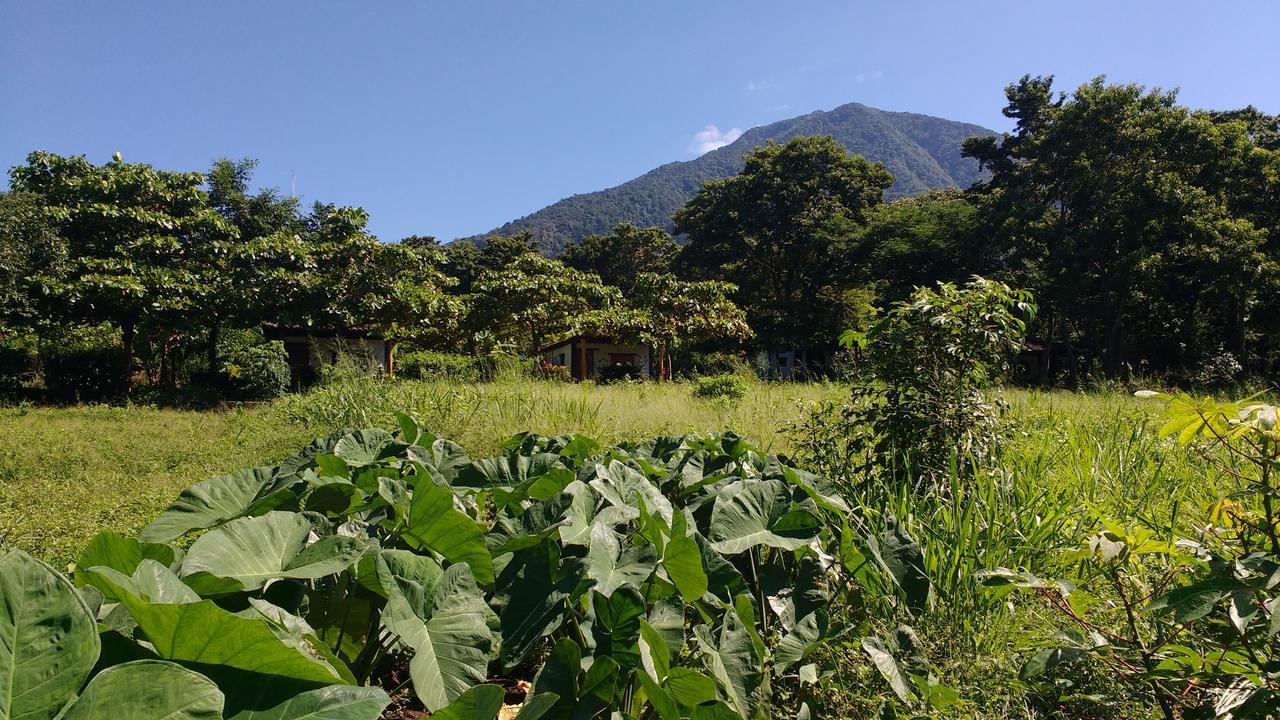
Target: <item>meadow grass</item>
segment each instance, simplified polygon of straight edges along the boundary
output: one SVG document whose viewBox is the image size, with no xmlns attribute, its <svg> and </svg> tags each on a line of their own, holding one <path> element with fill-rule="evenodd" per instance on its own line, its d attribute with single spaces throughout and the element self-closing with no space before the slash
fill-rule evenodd
<svg viewBox="0 0 1280 720">
<path fill-rule="evenodd" d="M 189 484 L 224 472 L 278 461 L 311 439 L 341 427 L 395 426 L 395 412 L 408 412 L 439 434 L 461 443 L 474 458 L 495 453 L 506 438 L 528 429 L 542 434 L 582 433 L 608 444 L 660 435 L 733 429 L 770 452 L 790 453 L 794 448 L 786 430 L 813 402 L 845 398 L 849 388 L 836 384 L 749 384 L 745 398 L 708 401 L 694 397 L 691 383 L 576 385 L 526 381 L 486 383 L 396 382 L 358 379 L 283 398 L 267 406 L 215 413 L 138 407 L 0 408 L 0 540 L 64 565 L 101 529 L 133 534 Z M 1072 569 L 1061 557 L 1107 521 L 1143 526 L 1167 537 L 1191 532 L 1209 504 L 1235 488 L 1195 453 L 1156 436 L 1159 408 L 1122 393 L 1082 393 L 1005 390 L 1010 437 L 995 467 L 939 496 L 919 495 L 885 480 L 850 488 L 854 523 L 872 533 L 883 528 L 887 510 L 922 544 L 936 597 L 932 612 L 907 619 L 888 609 L 871 614 L 870 624 L 890 631 L 898 622 L 911 621 L 923 639 L 939 676 L 965 699 L 947 717 L 1032 718 L 1104 713 L 1113 718 L 1148 717 L 1149 711 L 1137 697 L 1094 708 L 1044 706 L 1016 682 L 1020 660 L 1058 629 L 1057 620 L 1036 603 L 996 598 L 975 583 L 974 571 L 999 567 L 1031 569 L 1043 575 L 1069 577 Z M 862 652 L 857 636 L 829 650 L 835 677 L 826 696 L 827 716 L 868 717 L 885 695 L 885 685 Z M 1115 678 L 1081 669 L 1075 679 L 1080 690 L 1128 699 Z"/>
</svg>

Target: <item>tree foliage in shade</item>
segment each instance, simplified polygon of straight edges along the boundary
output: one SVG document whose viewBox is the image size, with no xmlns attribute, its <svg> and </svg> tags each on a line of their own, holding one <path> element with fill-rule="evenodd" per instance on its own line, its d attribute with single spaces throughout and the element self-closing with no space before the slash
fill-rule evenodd
<svg viewBox="0 0 1280 720">
<path fill-rule="evenodd" d="M 58 277 L 67 271 L 68 251 L 66 242 L 56 231 L 53 220 L 45 210 L 39 196 L 23 192 L 0 193 L 0 337 L 14 330 L 45 325 L 49 314 L 48 300 L 39 281 L 40 276 Z"/>
<path fill-rule="evenodd" d="M 694 278 L 727 280 L 739 286 L 734 299 L 746 309 L 753 329 L 767 347 L 804 347 L 826 344 L 842 330 L 831 321 L 843 315 L 841 291 L 850 283 L 840 270 L 843 243 L 882 201 L 883 192 L 894 180 L 882 165 L 848 155 L 842 146 L 830 137 L 799 137 L 781 145 L 769 144 L 748 155 L 742 174 L 709 183 L 675 216 L 676 230 L 690 238 L 677 263 L 683 273 Z"/>
<path fill-rule="evenodd" d="M 1069 96 L 1053 92 L 1053 77 L 1025 77 L 1007 88 L 1005 115 L 1018 123 L 1013 133 L 1000 138 L 974 138 L 966 143 L 965 152 L 991 170 L 991 179 L 979 186 L 985 216 L 1004 255 L 1003 264 L 1024 285 L 1036 288 L 1049 317 L 1058 319 L 1059 332 L 1078 335 L 1102 354 L 1108 374 L 1121 375 L 1133 353 L 1185 361 L 1184 352 L 1203 351 L 1216 340 L 1241 356 L 1248 350 L 1248 318 L 1258 315 L 1259 289 L 1275 280 L 1276 265 L 1253 193 L 1267 186 L 1263 174 L 1274 159 L 1252 139 L 1266 134 L 1266 125 L 1191 111 L 1177 104 L 1175 93 L 1133 85 L 1109 85 L 1100 77 L 1079 87 Z"/>
<path fill-rule="evenodd" d="M 41 286 L 58 301 L 49 305 L 64 324 L 112 323 L 121 329 L 121 391 L 129 390 L 134 340 L 139 326 L 166 314 L 193 311 L 204 289 L 199 264 L 200 248 L 228 243 L 236 237 L 236 230 L 209 206 L 201 174 L 160 171 L 146 164 L 125 163 L 118 153 L 111 162 L 97 167 L 82 156 L 64 157 L 41 151 L 30 153 L 25 164 L 11 170 L 11 187 L 40 196 L 44 212 L 67 244 L 68 264 L 65 274 L 40 276 Z"/>
<path fill-rule="evenodd" d="M 589 235 L 576 244 L 567 246 L 559 259 L 569 267 L 598 275 L 605 283 L 619 288 L 626 294 L 642 273 L 664 274 L 671 271 L 672 263 L 680 249 L 667 231 L 659 227 L 639 228 L 627 222 L 614 227 L 610 234 Z"/>
<path fill-rule="evenodd" d="M 571 269 L 559 262 L 531 253 L 520 255 L 507 265 L 497 270 L 487 270 L 479 276 L 472 287 L 470 325 L 486 329 L 502 340 L 532 355 L 548 342 L 583 329 L 597 312 L 619 305 L 622 297 L 616 288 L 604 284 L 598 276 Z"/>
</svg>

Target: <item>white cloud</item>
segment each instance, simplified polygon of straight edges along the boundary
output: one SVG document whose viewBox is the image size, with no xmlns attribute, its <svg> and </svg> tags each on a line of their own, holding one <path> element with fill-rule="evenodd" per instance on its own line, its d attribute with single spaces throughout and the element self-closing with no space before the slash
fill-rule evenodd
<svg viewBox="0 0 1280 720">
<path fill-rule="evenodd" d="M 732 143 L 740 137 L 743 131 L 738 128 L 732 128 L 722 133 L 716 125 L 707 125 L 705 129 L 695 134 L 689 145 L 689 151 L 699 155 Z"/>
<path fill-rule="evenodd" d="M 869 80 L 877 81 L 883 78 L 883 72 L 881 69 L 877 69 L 869 72 L 860 72 L 855 77 L 857 83 L 862 84 Z"/>
</svg>

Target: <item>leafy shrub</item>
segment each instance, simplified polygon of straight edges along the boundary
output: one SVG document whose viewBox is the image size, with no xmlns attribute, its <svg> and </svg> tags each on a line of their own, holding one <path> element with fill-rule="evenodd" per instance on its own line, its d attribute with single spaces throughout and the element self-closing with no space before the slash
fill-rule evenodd
<svg viewBox="0 0 1280 720">
<path fill-rule="evenodd" d="M 119 347 L 89 339 L 46 344 L 42 347 L 40 361 L 45 386 L 51 398 L 63 401 L 89 401 L 105 399 L 115 394 L 121 373 L 119 369 L 121 360 Z"/>
<path fill-rule="evenodd" d="M 937 485 L 948 476 L 953 461 L 963 468 L 971 461 L 989 462 L 999 445 L 1003 405 L 984 392 L 1009 372 L 1009 357 L 1021 348 L 1027 320 L 1035 312 L 1029 293 L 977 276 L 964 286 L 940 282 L 936 289 L 922 288 L 879 318 L 866 333 L 847 332 L 841 339 L 842 344 L 859 349 L 872 375 L 854 384 L 851 402 L 833 413 L 831 408 L 822 409 L 833 424 L 826 433 L 849 443 L 837 456 L 862 459 L 864 470 L 887 469 L 919 478 L 926 485 Z"/>
<path fill-rule="evenodd" d="M 1001 568 L 979 572 L 981 581 L 1000 595 L 1016 590 L 1033 593 L 1058 614 L 1067 628 L 1053 642 L 1027 659 L 1020 674 L 1050 696 L 1060 694 L 1064 665 L 1093 661 L 1146 694 L 1165 720 L 1206 717 L 1227 720 L 1271 720 L 1280 706 L 1280 487 L 1274 474 L 1280 457 L 1279 408 L 1268 404 L 1220 402 L 1141 391 L 1138 396 L 1160 398 L 1167 403 L 1167 422 L 1158 433 L 1194 446 L 1240 486 L 1240 491 L 1214 504 L 1190 536 L 1154 531 L 1144 524 L 1127 526 L 1103 519 L 1101 528 L 1066 558 L 1081 570 L 1075 582 L 1043 579 L 1028 572 Z M 1123 631 L 1102 632 L 1104 614 L 1120 612 Z M 1112 602 L 1098 603 L 1098 595 L 1105 593 Z"/>
<path fill-rule="evenodd" d="M 35 360 L 34 353 L 28 347 L 14 343 L 0 344 L 0 399 L 10 398 L 17 394 L 26 378 L 31 374 L 34 368 Z"/>
<path fill-rule="evenodd" d="M 693 378 L 726 375 L 756 376 L 756 370 L 747 359 L 738 354 L 722 352 L 694 352 L 689 354 L 687 375 Z"/>
<path fill-rule="evenodd" d="M 631 380 L 637 380 L 642 379 L 641 372 L 639 366 L 633 363 L 614 363 L 606 366 L 599 371 L 597 380 L 603 383 L 610 383 Z"/>
<path fill-rule="evenodd" d="M 397 353 L 395 362 L 396 374 L 405 378 L 427 380 L 447 379 L 465 382 L 478 382 L 481 377 L 481 368 L 477 359 L 470 356 L 429 351 L 415 351 L 404 353 Z"/>
<path fill-rule="evenodd" d="M 545 359 L 534 359 L 528 361 L 524 368 L 525 375 L 530 379 L 557 382 L 569 382 L 573 379 L 568 368 L 564 366 L 554 364 Z"/>
<path fill-rule="evenodd" d="M 235 395 L 245 399 L 268 399 L 280 396 L 288 390 L 291 380 L 291 372 L 286 351 L 281 341 L 270 341 L 262 344 L 241 349 L 224 362 L 224 371 Z"/>
<path fill-rule="evenodd" d="M 818 665 L 824 646 L 846 631 L 831 614 L 853 588 L 843 568 L 853 563 L 867 583 L 881 572 L 914 608 L 928 590 L 909 576 L 919 548 L 899 531 L 876 539 L 851 536 L 840 521 L 849 508 L 819 479 L 731 434 L 657 438 L 607 449 L 584 437 L 518 435 L 500 456 L 477 460 L 401 415 L 399 435 L 376 429 L 338 432 L 315 441 L 277 466 L 242 470 L 193 485 L 134 539 L 103 532 L 85 549 L 69 579 L 17 550 L 0 556 L 0 630 L 20 648 L 51 648 L 64 671 L 17 710 L 26 716 L 51 717 L 71 701 L 104 716 L 139 703 L 157 688 L 173 705 L 190 705 L 211 717 L 254 709 L 265 717 L 286 717 L 325 698 L 334 717 L 374 720 L 390 700 L 383 689 L 409 684 L 419 706 L 442 717 L 493 718 L 504 701 L 504 689 L 525 682 L 524 712 L 533 717 L 673 717 L 757 718 L 812 713 L 806 704 L 827 675 Z M 30 687 L 54 677 L 19 653 L 0 665 L 16 687 Z M 96 662 L 102 669 L 75 700 Z M 866 565 L 872 547 L 883 565 Z"/>
<path fill-rule="evenodd" d="M 696 381 L 693 390 L 694 397 L 710 400 L 740 400 L 747 395 L 747 384 L 740 375 L 721 375 L 712 377 L 702 378 Z"/>
</svg>

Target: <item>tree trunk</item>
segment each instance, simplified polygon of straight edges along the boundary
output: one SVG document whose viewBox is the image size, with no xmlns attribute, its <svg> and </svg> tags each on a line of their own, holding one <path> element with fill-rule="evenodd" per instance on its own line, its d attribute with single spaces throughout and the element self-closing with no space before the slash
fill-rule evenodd
<svg viewBox="0 0 1280 720">
<path fill-rule="evenodd" d="M 1124 355 L 1123 321 L 1126 303 L 1126 299 L 1123 295 L 1111 305 L 1110 317 L 1106 321 L 1106 372 L 1109 378 L 1120 378 L 1123 365 Z"/>
<path fill-rule="evenodd" d="M 121 324 L 121 344 L 118 370 L 120 374 L 118 380 L 118 389 L 120 394 L 125 397 L 129 396 L 131 389 L 133 350 L 136 331 L 134 323 L 130 320 Z"/>
</svg>

